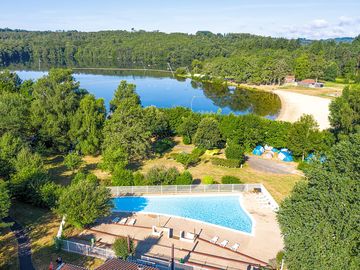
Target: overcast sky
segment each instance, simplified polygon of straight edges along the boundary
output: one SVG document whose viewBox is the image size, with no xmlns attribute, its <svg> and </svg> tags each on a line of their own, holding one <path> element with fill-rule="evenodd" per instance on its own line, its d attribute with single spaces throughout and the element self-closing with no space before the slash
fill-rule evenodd
<svg viewBox="0 0 360 270">
<path fill-rule="evenodd" d="M 356 36 L 360 34 L 360 0 L 236 0 L 121 0 L 17 0 L 1 1 L 0 8 L 0 28 L 13 28 L 31 30 L 77 30 L 84 31 L 141 29 L 150 31 L 157 30 L 164 32 L 181 32 L 194 33 L 199 30 L 207 30 L 217 33 L 227 33 L 232 32 L 257 34 L 271 36 L 278 36 L 294 38 L 301 37 L 317 39 L 350 36 Z"/>
</svg>

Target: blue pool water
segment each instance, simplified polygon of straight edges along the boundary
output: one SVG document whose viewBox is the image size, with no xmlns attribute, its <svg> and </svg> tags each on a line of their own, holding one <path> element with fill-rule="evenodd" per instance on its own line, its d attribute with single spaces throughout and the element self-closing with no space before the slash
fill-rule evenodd
<svg viewBox="0 0 360 270">
<path fill-rule="evenodd" d="M 252 222 L 249 216 L 240 205 L 240 197 L 235 195 L 233 196 L 161 196 L 151 197 L 120 197 L 113 199 L 114 207 L 113 212 L 143 212 L 175 216 L 192 219 L 213 224 L 248 233 L 252 233 Z"/>
</svg>

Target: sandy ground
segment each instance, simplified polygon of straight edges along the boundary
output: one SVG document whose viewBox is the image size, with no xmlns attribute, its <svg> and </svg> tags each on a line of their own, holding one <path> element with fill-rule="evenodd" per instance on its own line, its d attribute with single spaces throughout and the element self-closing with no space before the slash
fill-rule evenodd
<svg viewBox="0 0 360 270">
<path fill-rule="evenodd" d="M 278 90 L 272 91 L 279 96 L 281 100 L 282 106 L 280 113 L 277 119 L 285 121 L 294 122 L 300 118 L 304 114 L 309 114 L 313 115 L 316 121 L 318 122 L 320 129 L 326 129 L 330 127 L 330 124 L 328 119 L 329 113 L 329 105 L 332 100 L 320 97 L 305 95 L 286 91 Z"/>
<path fill-rule="evenodd" d="M 95 236 L 102 244 L 108 245 L 113 243 L 115 239 L 114 235 L 129 236 L 136 240 L 137 246 L 136 250 L 138 254 L 146 254 L 150 256 L 160 257 L 164 258 L 169 257 L 171 244 L 174 244 L 176 248 L 175 255 L 177 259 L 187 256 L 189 261 L 196 262 L 205 265 L 220 266 L 220 268 L 237 269 L 248 269 L 249 263 L 259 263 L 257 261 L 243 255 L 244 254 L 266 262 L 275 257 L 278 251 L 283 248 L 283 241 L 277 221 L 275 212 L 265 206 L 264 202 L 258 199 L 256 194 L 252 193 L 241 193 L 243 196 L 243 205 L 253 219 L 254 228 L 253 235 L 250 235 L 224 228 L 216 227 L 212 225 L 176 217 L 171 217 L 137 213 L 133 214 L 129 213 L 115 214 L 96 225 L 90 229 L 86 230 L 81 234 L 81 238 L 86 238 Z M 194 243 L 188 243 L 178 240 L 177 236 L 181 230 L 189 232 L 196 232 L 202 239 L 209 240 L 215 236 L 219 237 L 218 243 L 224 240 L 230 241 L 225 249 L 202 240 L 199 240 Z M 175 238 L 169 239 L 164 235 L 160 238 L 151 238 L 151 228 L 152 224 L 161 227 L 173 228 Z M 122 216 L 129 215 L 136 219 L 136 226 L 124 226 L 108 223 L 115 215 Z M 233 252 L 228 248 L 236 243 L 240 243 L 238 253 Z M 210 255 L 219 256 L 214 257 Z"/>
</svg>

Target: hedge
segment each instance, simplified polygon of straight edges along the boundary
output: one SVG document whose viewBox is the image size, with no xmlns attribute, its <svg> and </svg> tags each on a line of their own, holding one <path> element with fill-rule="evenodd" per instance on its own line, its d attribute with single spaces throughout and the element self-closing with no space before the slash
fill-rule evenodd
<svg viewBox="0 0 360 270">
<path fill-rule="evenodd" d="M 217 158 L 213 157 L 215 158 L 211 158 L 211 163 L 214 165 L 216 165 L 231 168 L 239 168 L 241 164 L 241 161 L 236 159 L 227 159 Z"/>
</svg>

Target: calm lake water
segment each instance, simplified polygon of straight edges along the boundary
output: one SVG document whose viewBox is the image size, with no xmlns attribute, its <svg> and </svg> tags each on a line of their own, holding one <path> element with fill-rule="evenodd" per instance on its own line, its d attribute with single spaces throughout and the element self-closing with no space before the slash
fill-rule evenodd
<svg viewBox="0 0 360 270">
<path fill-rule="evenodd" d="M 221 108 L 221 113 L 226 114 L 232 113 L 237 114 L 245 114 L 254 113 L 272 119 L 276 118 L 281 106 L 280 100 L 278 96 L 271 93 L 259 91 L 251 91 L 243 89 L 235 89 L 230 87 L 216 86 L 208 84 L 204 84 L 187 79 L 183 80 L 173 78 L 171 74 L 145 71 L 136 72 L 122 71 L 111 72 L 97 71 L 83 71 L 74 74 L 75 79 L 80 82 L 80 87 L 87 90 L 98 98 L 104 98 L 105 102 L 108 107 L 115 91 L 121 80 L 136 84 L 136 90 L 141 98 L 142 105 L 146 107 L 153 105 L 160 108 L 169 108 L 179 106 L 188 107 L 197 112 L 210 112 L 217 113 Z M 22 80 L 32 79 L 35 80 L 47 74 L 47 72 L 37 71 L 15 71 Z"/>
</svg>

